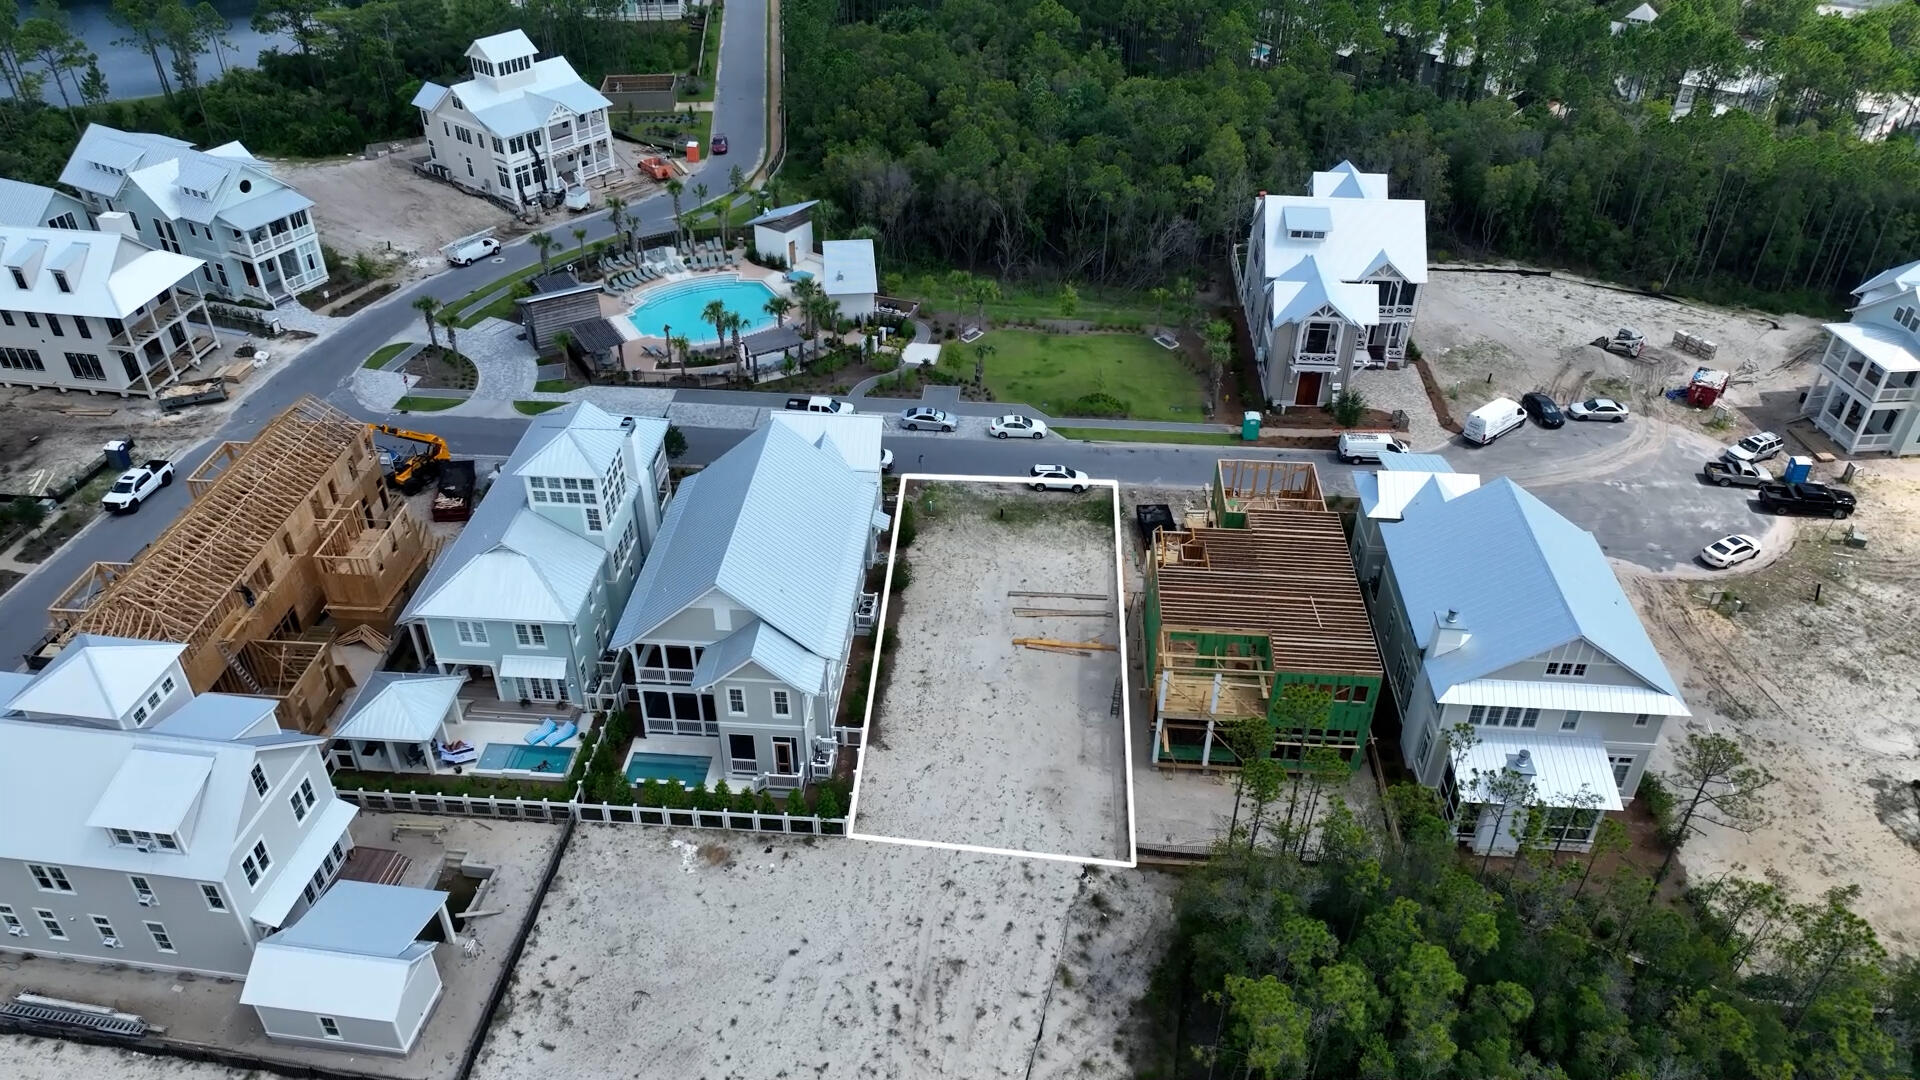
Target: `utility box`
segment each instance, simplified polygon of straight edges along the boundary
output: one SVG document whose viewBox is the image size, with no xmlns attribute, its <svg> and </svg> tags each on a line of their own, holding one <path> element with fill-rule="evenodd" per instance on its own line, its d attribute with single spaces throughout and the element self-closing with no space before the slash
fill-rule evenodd
<svg viewBox="0 0 1920 1080">
<path fill-rule="evenodd" d="M 1258 440 L 1261 424 L 1261 415 L 1259 411 L 1250 410 L 1244 412 L 1241 430 L 1241 436 L 1244 441 L 1252 442 Z"/>
<path fill-rule="evenodd" d="M 131 459 L 132 441 L 128 439 L 117 439 L 106 442 L 101 449 L 110 467 L 124 471 L 131 468 Z"/>
<path fill-rule="evenodd" d="M 1809 481 L 1813 463 L 1812 458 L 1803 456 L 1794 456 L 1789 458 L 1783 479 L 1788 483 L 1804 483 Z"/>
<path fill-rule="evenodd" d="M 698 163 L 701 159 L 701 147 L 699 141 L 689 140 L 684 145 L 685 160 L 689 164 Z"/>
</svg>

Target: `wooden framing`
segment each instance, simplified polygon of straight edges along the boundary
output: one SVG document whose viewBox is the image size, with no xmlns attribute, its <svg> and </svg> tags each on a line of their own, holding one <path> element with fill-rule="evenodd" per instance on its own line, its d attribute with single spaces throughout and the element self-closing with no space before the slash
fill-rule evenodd
<svg viewBox="0 0 1920 1080">
<path fill-rule="evenodd" d="M 1309 462 L 1233 459 L 1221 459 L 1217 464 L 1213 493 L 1214 524 L 1237 529 L 1247 524 L 1243 516 L 1249 509 L 1325 511 L 1325 503 L 1315 467 Z"/>
<path fill-rule="evenodd" d="M 344 626 L 391 627 L 405 599 L 432 560 L 439 541 L 408 510 L 404 503 L 394 502 L 389 509 L 340 507 L 315 551 L 313 560 L 330 615 Z"/>
</svg>

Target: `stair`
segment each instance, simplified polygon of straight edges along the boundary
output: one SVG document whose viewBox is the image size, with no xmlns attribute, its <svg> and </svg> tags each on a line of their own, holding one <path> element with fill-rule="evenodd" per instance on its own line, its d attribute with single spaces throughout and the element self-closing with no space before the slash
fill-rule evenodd
<svg viewBox="0 0 1920 1080">
<path fill-rule="evenodd" d="M 216 641 L 216 645 L 228 667 L 238 675 L 241 681 L 252 694 L 259 695 L 264 694 L 263 689 L 245 665 L 240 662 L 231 651 L 225 641 Z"/>
</svg>

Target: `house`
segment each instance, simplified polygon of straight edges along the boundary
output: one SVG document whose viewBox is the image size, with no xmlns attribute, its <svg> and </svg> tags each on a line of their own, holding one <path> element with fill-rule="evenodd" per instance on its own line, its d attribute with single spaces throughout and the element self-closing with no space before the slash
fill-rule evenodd
<svg viewBox="0 0 1920 1080">
<path fill-rule="evenodd" d="M 517 29 L 475 40 L 466 53 L 473 78 L 449 88 L 427 81 L 411 101 L 420 111 L 429 153 L 425 167 L 437 176 L 466 189 L 490 196 L 517 210 L 555 201 L 569 188 L 614 171 L 619 166 L 612 151 L 607 98 L 583 81 L 563 57 L 535 60 L 538 50 L 524 32 Z"/>
<path fill-rule="evenodd" d="M 1688 708 L 1591 534 L 1574 525 L 1507 478 L 1481 484 L 1476 476 L 1392 468 L 1357 475 L 1361 508 L 1353 536 L 1357 563 L 1402 721 L 1401 748 L 1407 767 L 1421 783 L 1438 789 L 1461 841 L 1479 852 L 1511 853 L 1525 830 L 1526 811 L 1515 812 L 1516 802 L 1544 814 L 1547 842 L 1576 851 L 1589 847 L 1603 812 L 1621 810 L 1633 797 L 1668 718 L 1689 716 Z"/>
<path fill-rule="evenodd" d="M 1236 282 L 1265 399 L 1277 407 L 1323 405 L 1351 381 L 1356 367 L 1401 367 L 1427 271 L 1424 201 L 1388 198 L 1386 175 L 1363 173 L 1347 161 L 1330 171 L 1314 173 L 1307 196 L 1258 196 L 1248 241 L 1235 257 Z"/>
<path fill-rule="evenodd" d="M 1151 759 L 1160 768 L 1236 768 L 1241 760 L 1223 738 L 1237 722 L 1259 717 L 1272 730 L 1267 756 L 1296 765 L 1316 748 L 1329 748 L 1357 768 L 1361 763 L 1383 676 L 1379 652 L 1355 575 L 1340 515 L 1327 510 L 1311 463 L 1229 460 L 1218 461 L 1207 518 L 1156 532 L 1146 575 L 1143 615 L 1147 675 L 1155 711 Z"/>
<path fill-rule="evenodd" d="M 818 203 L 817 199 L 770 209 L 744 223 L 752 229 L 754 251 L 763 259 L 780 260 L 786 267 L 797 268 L 803 260 L 812 258 L 815 247 L 811 211 Z"/>
<path fill-rule="evenodd" d="M 206 306 L 197 258 L 153 249 L 133 238 L 128 215 L 109 212 L 101 216 L 102 231 L 64 228 L 0 226 L 0 258 L 8 271 L 0 286 L 0 385 L 154 396 L 218 348 L 219 339 Z"/>
<path fill-rule="evenodd" d="M 145 133 L 125 132 L 96 123 L 88 126 L 60 175 L 60 182 L 78 191 L 88 211 L 96 215 L 115 211 L 127 213 L 135 237 L 152 247 L 201 260 L 201 284 L 224 297 L 275 304 L 324 284 L 329 275 L 311 216 L 312 201 L 279 179 L 238 141 L 201 151 L 178 139 Z"/>
<path fill-rule="evenodd" d="M 878 282 L 873 241 L 869 239 L 823 241 L 821 245 L 822 272 L 820 278 L 821 290 L 836 303 L 840 317 L 863 323 L 875 314 Z"/>
<path fill-rule="evenodd" d="M 93 222 L 84 205 L 76 198 L 51 188 L 0 177 L 0 226 L 36 228 L 51 228 L 75 230 L 93 228 Z"/>
<path fill-rule="evenodd" d="M 490 690 L 498 700 L 580 706 L 612 693 L 603 659 L 614 623 L 628 598 L 641 563 L 662 528 L 662 513 L 671 489 L 664 446 L 668 422 L 654 417 L 617 417 L 583 401 L 535 418 L 465 528 L 434 564 L 400 617 L 413 634 L 418 654 L 441 675 L 458 673 Z"/>
<path fill-rule="evenodd" d="M 461 676 L 378 671 L 371 673 L 332 730 L 327 756 L 330 767 L 366 771 L 438 774 L 451 768 L 437 753 L 439 746 L 460 741 L 459 730 L 465 707 L 458 694 L 465 681 Z"/>
<path fill-rule="evenodd" d="M 613 638 L 629 666 L 628 696 L 640 707 L 642 739 L 668 752 L 702 753 L 722 764 L 723 774 L 735 787 L 792 789 L 830 776 L 837 751 L 832 730 L 854 634 L 870 627 L 875 597 L 863 589 L 868 570 L 880 559 L 878 539 L 890 522 L 882 510 L 878 458 L 881 420 L 874 416 L 843 416 L 814 428 L 779 416 L 681 484 Z"/>
<path fill-rule="evenodd" d="M 1848 453 L 1886 452 L 1897 457 L 1920 453 L 1920 408 L 1915 404 L 1920 397 L 1920 264 L 1919 260 L 1885 271 L 1852 290 L 1855 300 L 1848 322 L 1823 324 L 1826 336 L 1819 366 L 1801 404 L 1800 413 Z"/>
<path fill-rule="evenodd" d="M 521 309 L 529 343 L 538 351 L 553 347 L 562 332 L 574 331 L 575 327 L 587 322 L 604 322 L 598 299 L 605 291 L 602 282 L 582 284 L 570 270 L 563 269 L 534 277 L 530 283 L 531 294 L 514 300 Z M 576 331 L 572 336 L 577 343 L 579 335 Z"/>
</svg>

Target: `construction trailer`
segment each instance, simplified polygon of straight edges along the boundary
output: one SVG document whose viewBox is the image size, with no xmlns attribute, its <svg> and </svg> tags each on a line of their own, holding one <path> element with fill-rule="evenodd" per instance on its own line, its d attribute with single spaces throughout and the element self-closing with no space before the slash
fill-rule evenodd
<svg viewBox="0 0 1920 1080">
<path fill-rule="evenodd" d="M 182 663 L 195 692 L 217 691 L 276 697 L 281 727 L 319 734 L 352 680 L 333 658 L 331 643 L 338 632 L 360 626 L 387 631 L 434 554 L 432 536 L 385 487 L 372 433 L 364 424 L 308 396 L 268 423 L 252 441 L 222 443 L 186 481 L 193 499 L 177 520 L 130 563 L 95 563 L 50 605 L 51 633 L 29 662 L 45 664 L 78 632 L 183 643 Z"/>
<path fill-rule="evenodd" d="M 1357 768 L 1381 691 L 1383 669 L 1340 517 L 1325 508 L 1314 467 L 1309 463 L 1227 460 L 1219 462 L 1209 513 L 1190 517 L 1181 529 L 1158 531 L 1147 564 L 1143 617 L 1146 671 L 1155 709 L 1151 760 L 1165 768 L 1237 769 L 1241 761 L 1224 737 L 1237 723 L 1259 717 L 1271 733 L 1270 756 L 1297 765 L 1314 748 L 1326 747 Z"/>
</svg>

